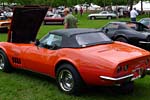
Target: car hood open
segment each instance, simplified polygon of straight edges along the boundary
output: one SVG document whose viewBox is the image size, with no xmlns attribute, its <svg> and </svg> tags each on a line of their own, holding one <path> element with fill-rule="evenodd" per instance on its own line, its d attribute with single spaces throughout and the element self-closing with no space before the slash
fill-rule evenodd
<svg viewBox="0 0 150 100">
<path fill-rule="evenodd" d="M 32 41 L 35 41 L 36 36 L 43 20 L 48 9 L 48 7 L 34 6 L 26 6 L 22 7 L 15 7 L 14 9 L 12 21 L 9 33 L 8 34 L 8 42 L 19 43 L 28 43 Z"/>
</svg>

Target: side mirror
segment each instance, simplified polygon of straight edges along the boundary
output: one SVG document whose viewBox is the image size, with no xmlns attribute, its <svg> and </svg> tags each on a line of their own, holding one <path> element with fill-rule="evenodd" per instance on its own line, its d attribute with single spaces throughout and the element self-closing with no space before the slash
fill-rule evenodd
<svg viewBox="0 0 150 100">
<path fill-rule="evenodd" d="M 39 39 L 36 39 L 35 41 L 35 45 L 38 46 L 40 43 Z"/>
</svg>

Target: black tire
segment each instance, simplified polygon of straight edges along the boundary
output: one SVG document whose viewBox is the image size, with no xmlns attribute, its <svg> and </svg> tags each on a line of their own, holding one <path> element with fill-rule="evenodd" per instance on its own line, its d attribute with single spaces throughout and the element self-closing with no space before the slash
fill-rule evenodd
<svg viewBox="0 0 150 100">
<path fill-rule="evenodd" d="M 124 94 L 128 94 L 133 93 L 134 89 L 134 82 L 133 81 L 131 82 L 125 83 L 120 86 L 120 93 Z"/>
<path fill-rule="evenodd" d="M 0 69 L 4 72 L 5 72 L 9 73 L 13 71 L 13 69 L 10 64 L 8 59 L 7 56 L 3 50 L 0 50 Z"/>
<path fill-rule="evenodd" d="M 47 25 L 45 20 L 43 23 L 45 25 Z"/>
<path fill-rule="evenodd" d="M 8 28 L 6 27 L 4 28 L 0 28 L 0 33 L 7 33 L 8 32 Z"/>
<path fill-rule="evenodd" d="M 134 82 L 126 82 L 128 83 L 124 83 L 119 86 L 112 87 L 111 90 L 113 93 L 122 94 L 129 94 L 133 93 L 134 89 Z"/>
<path fill-rule="evenodd" d="M 90 18 L 91 20 L 95 20 L 96 19 L 95 16 L 91 16 Z"/>
<path fill-rule="evenodd" d="M 61 22 L 61 25 L 64 25 L 64 22 Z"/>
<path fill-rule="evenodd" d="M 57 84 L 60 90 L 68 94 L 79 95 L 79 94 L 81 91 L 81 89 L 83 85 L 82 85 L 83 83 L 81 78 L 79 74 L 74 67 L 70 64 L 66 64 L 68 63 L 64 64 L 63 64 L 57 69 L 56 74 L 56 78 Z"/>
<path fill-rule="evenodd" d="M 114 40 L 118 41 L 128 43 L 128 40 L 126 38 L 122 37 L 119 37 Z"/>
<path fill-rule="evenodd" d="M 112 16 L 108 16 L 107 19 L 112 19 Z"/>
</svg>

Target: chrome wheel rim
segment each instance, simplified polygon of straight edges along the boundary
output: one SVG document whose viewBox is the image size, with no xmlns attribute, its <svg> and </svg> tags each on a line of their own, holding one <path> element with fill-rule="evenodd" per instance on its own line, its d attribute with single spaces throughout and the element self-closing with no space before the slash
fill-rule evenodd
<svg viewBox="0 0 150 100">
<path fill-rule="evenodd" d="M 96 18 L 92 17 L 90 18 L 93 20 Z"/>
<path fill-rule="evenodd" d="M 71 91 L 73 89 L 74 85 L 74 80 L 72 74 L 69 70 L 61 70 L 58 77 L 59 84 L 62 90 L 68 92 L 66 91 Z"/>
<path fill-rule="evenodd" d="M 108 17 L 108 19 L 111 19 L 111 17 Z"/>
<path fill-rule="evenodd" d="M 4 69 L 5 63 L 4 62 L 4 58 L 0 53 L 0 70 Z"/>
</svg>

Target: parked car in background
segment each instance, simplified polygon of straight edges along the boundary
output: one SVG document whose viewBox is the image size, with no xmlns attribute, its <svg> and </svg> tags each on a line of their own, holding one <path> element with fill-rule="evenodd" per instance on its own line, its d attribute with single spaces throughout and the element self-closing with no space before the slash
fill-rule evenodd
<svg viewBox="0 0 150 100">
<path fill-rule="evenodd" d="M 149 28 L 150 28 L 150 18 L 143 18 L 138 21 L 143 24 Z"/>
<path fill-rule="evenodd" d="M 46 16 L 51 17 L 55 14 L 50 10 L 48 10 L 46 14 Z"/>
<path fill-rule="evenodd" d="M 11 11 L 6 11 L 8 12 L 4 11 L 2 15 L 3 15 L 10 18 L 13 16 L 13 12 Z"/>
<path fill-rule="evenodd" d="M 7 33 L 10 26 L 11 20 L 12 19 L 10 19 L 5 16 L 0 16 L 0 33 Z"/>
<path fill-rule="evenodd" d="M 17 68 L 24 69 L 43 74 L 51 77 L 56 79 L 58 87 L 64 92 L 70 94 L 76 94 L 80 92 L 84 85 L 98 85 L 105 86 L 120 85 L 121 89 L 123 88 L 124 92 L 128 91 L 133 90 L 133 81 L 136 79 L 141 78 L 145 76 L 146 72 L 150 65 L 150 54 L 149 52 L 122 42 L 115 42 L 102 33 L 95 29 L 68 29 L 56 30 L 52 31 L 47 34 L 40 40 L 36 40 L 36 36 L 40 27 L 40 26 L 48 8 L 42 7 L 32 7 L 16 7 L 14 10 L 14 15 L 12 19 L 11 30 L 9 31 L 8 42 L 0 42 L 0 69 L 5 72 L 12 72 L 13 68 Z"/>
<path fill-rule="evenodd" d="M 6 6 L 4 7 L 0 7 L 0 14 L 1 16 L 5 16 L 9 18 L 11 18 L 13 15 L 12 8 Z"/>
<path fill-rule="evenodd" d="M 64 22 L 64 16 L 63 16 L 60 14 L 55 14 L 51 16 L 46 15 L 48 16 L 45 16 L 44 21 L 43 21 L 45 25 L 50 24 L 63 24 Z"/>
<path fill-rule="evenodd" d="M 60 14 L 63 14 L 65 7 L 66 6 L 60 6 L 56 8 L 56 12 Z"/>
<path fill-rule="evenodd" d="M 137 46 L 141 47 L 145 49 L 150 50 L 150 30 L 144 25 L 138 22 L 111 22 L 107 24 L 103 27 L 99 29 L 112 39 L 116 41 L 126 42 L 127 43 Z"/>
<path fill-rule="evenodd" d="M 88 18 L 92 20 L 97 19 L 103 18 L 110 19 L 118 17 L 117 16 L 115 13 L 107 11 L 101 11 L 103 12 L 93 14 L 89 14 L 88 17 Z"/>
</svg>

